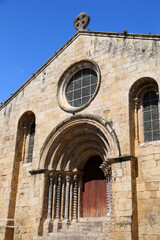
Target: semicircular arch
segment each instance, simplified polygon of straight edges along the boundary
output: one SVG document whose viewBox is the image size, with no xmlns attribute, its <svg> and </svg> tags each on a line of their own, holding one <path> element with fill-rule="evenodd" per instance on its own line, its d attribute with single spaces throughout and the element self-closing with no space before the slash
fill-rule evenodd
<svg viewBox="0 0 160 240">
<path fill-rule="evenodd" d="M 39 165 L 39 168 L 42 168 L 58 170 L 73 170 L 79 168 L 79 170 L 86 160 L 85 161 L 84 157 L 86 153 L 86 158 L 93 156 L 93 153 L 100 156 L 104 160 L 108 157 L 117 157 L 121 155 L 119 143 L 116 135 L 110 123 L 105 121 L 101 118 L 91 115 L 77 115 L 69 118 L 64 121 L 55 128 L 49 135 L 43 145 L 41 149 L 41 153 Z"/>
</svg>

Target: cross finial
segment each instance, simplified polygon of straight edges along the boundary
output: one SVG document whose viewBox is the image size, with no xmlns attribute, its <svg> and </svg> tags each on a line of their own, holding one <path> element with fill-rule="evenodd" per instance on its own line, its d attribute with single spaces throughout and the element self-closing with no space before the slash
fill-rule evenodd
<svg viewBox="0 0 160 240">
<path fill-rule="evenodd" d="M 77 31 L 82 30 L 84 30 L 88 25 L 90 21 L 90 18 L 88 14 L 84 12 L 83 12 L 79 14 L 74 21 L 74 27 Z"/>
</svg>

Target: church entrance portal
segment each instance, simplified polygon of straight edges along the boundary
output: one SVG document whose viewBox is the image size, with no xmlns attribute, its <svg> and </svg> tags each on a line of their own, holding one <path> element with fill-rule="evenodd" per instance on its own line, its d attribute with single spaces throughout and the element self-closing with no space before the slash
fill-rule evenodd
<svg viewBox="0 0 160 240">
<path fill-rule="evenodd" d="M 89 159 L 85 165 L 84 169 L 83 184 L 83 217 L 103 217 L 107 215 L 107 205 L 106 186 L 106 179 L 102 170 L 99 168 L 102 163 L 102 159 L 98 156 L 94 156 Z"/>
<path fill-rule="evenodd" d="M 119 146 L 116 140 L 116 136 L 112 128 L 109 124 L 95 116 L 85 115 L 86 116 L 76 115 L 64 121 L 55 128 L 48 136 L 41 149 L 41 156 L 37 172 L 45 170 L 45 186 L 44 191 L 43 212 L 39 227 L 44 231 L 53 231 L 50 229 L 58 229 L 63 223 L 83 221 L 82 218 L 97 218 L 110 216 L 111 212 L 111 204 L 112 180 L 110 167 L 108 167 L 107 160 L 108 156 L 110 157 L 119 155 Z"/>
</svg>

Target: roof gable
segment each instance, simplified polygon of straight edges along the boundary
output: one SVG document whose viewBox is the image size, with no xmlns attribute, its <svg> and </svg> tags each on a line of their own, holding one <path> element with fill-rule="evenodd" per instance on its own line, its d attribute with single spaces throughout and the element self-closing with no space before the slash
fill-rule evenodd
<svg viewBox="0 0 160 240">
<path fill-rule="evenodd" d="M 1 104 L 0 109 L 1 110 L 11 101 L 28 85 L 40 74 L 43 70 L 59 56 L 65 49 L 75 41 L 78 37 L 82 35 L 87 36 L 106 37 L 129 39 L 134 39 L 149 40 L 160 41 L 160 35 L 152 34 L 145 34 L 133 33 L 129 33 L 126 31 L 122 32 L 124 33 L 116 32 L 118 33 L 113 32 L 109 32 L 93 31 L 87 30 L 89 31 L 83 30 L 79 31 L 77 31 L 59 50 L 55 52 L 55 54 L 48 59 L 48 61 L 43 64 L 27 81 L 14 93 L 5 101 Z"/>
</svg>

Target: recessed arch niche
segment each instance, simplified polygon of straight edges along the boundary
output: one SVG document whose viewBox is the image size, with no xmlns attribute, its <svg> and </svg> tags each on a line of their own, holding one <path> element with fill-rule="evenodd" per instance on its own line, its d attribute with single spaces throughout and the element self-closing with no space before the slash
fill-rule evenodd
<svg viewBox="0 0 160 240">
<path fill-rule="evenodd" d="M 48 177 L 48 199 L 45 204 L 49 206 L 46 208 L 44 205 L 44 209 L 47 209 L 46 216 L 47 219 L 59 221 L 65 220 L 66 221 L 76 221 L 84 215 L 83 209 L 83 178 L 84 170 L 88 160 L 90 163 L 95 156 L 100 159 L 103 165 L 103 161 L 107 161 L 107 158 L 111 158 L 120 156 L 120 147 L 115 132 L 110 124 L 97 116 L 89 115 L 76 115 L 60 123 L 48 136 L 41 149 L 41 153 L 39 165 L 39 169 L 46 169 L 46 177 Z M 106 216 L 107 214 L 107 205 L 106 207 Z M 98 169 L 101 166 L 97 165 Z M 106 188 L 103 192 L 106 192 Z"/>
<path fill-rule="evenodd" d="M 41 153 L 39 165 L 39 169 L 46 168 L 44 169 L 60 170 L 69 171 L 82 170 L 88 158 L 98 154 L 101 157 L 103 161 L 108 157 L 113 157 L 121 155 L 120 152 L 120 147 L 115 132 L 112 127 L 111 124 L 101 118 L 96 116 L 86 115 L 76 115 L 64 121 L 57 126 L 49 135 L 43 145 L 41 149 Z"/>
<path fill-rule="evenodd" d="M 31 111 L 27 111 L 23 113 L 19 119 L 17 126 L 16 139 L 15 151 L 13 165 L 12 177 L 11 184 L 10 188 L 11 188 L 9 200 L 8 217 L 7 216 L 8 221 L 7 225 L 11 226 L 10 228 L 6 228 L 5 235 L 5 240 L 12 240 L 14 237 L 14 229 L 15 231 L 14 223 L 16 207 L 17 196 L 18 188 L 19 173 L 20 171 L 21 162 L 24 163 L 25 161 L 25 151 L 29 149 L 26 143 L 26 135 L 29 133 L 25 130 L 30 126 L 31 123 L 35 122 L 36 118 L 34 113 Z M 13 219 L 12 220 L 12 221 L 9 220 Z"/>
<path fill-rule="evenodd" d="M 159 99 L 159 88 L 158 84 L 156 80 L 150 77 L 142 77 L 134 82 L 130 89 L 129 94 L 129 113 L 130 133 L 130 140 L 131 152 L 134 156 L 136 152 L 136 150 L 140 144 L 144 143 L 144 128 L 143 109 L 143 99 L 145 94 L 150 91 L 154 91 L 158 97 Z"/>
</svg>

